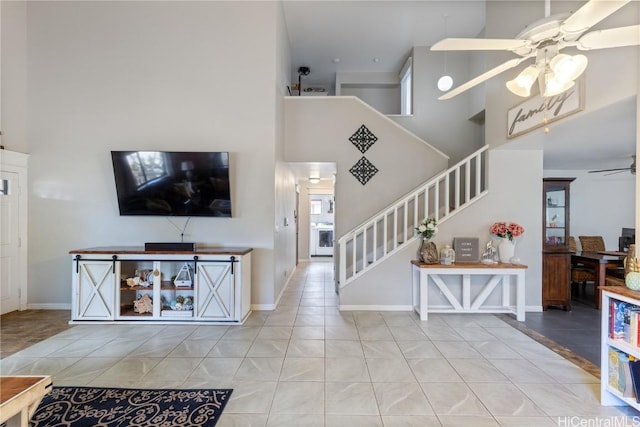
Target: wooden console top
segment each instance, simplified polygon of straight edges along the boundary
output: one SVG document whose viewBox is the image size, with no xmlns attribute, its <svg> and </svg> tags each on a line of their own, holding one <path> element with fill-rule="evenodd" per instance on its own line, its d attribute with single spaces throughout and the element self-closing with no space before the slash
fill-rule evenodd
<svg viewBox="0 0 640 427">
<path fill-rule="evenodd" d="M 97 247 L 73 250 L 68 253 L 73 254 L 174 254 L 211 255 L 245 255 L 252 251 L 254 248 L 242 247 L 196 247 L 196 251 L 145 251 L 144 246 L 106 246 L 104 247 Z"/>
<path fill-rule="evenodd" d="M 471 263 L 467 262 L 461 263 L 455 263 L 446 265 L 444 264 L 428 264 L 422 263 L 417 260 L 412 260 L 411 263 L 416 266 L 421 268 L 456 269 L 527 269 L 529 266 L 521 264 L 499 263 L 495 264 Z"/>
</svg>

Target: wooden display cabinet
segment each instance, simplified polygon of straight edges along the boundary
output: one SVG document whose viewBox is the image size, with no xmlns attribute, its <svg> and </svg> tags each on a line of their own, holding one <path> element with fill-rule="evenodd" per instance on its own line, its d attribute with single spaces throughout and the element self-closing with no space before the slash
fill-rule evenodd
<svg viewBox="0 0 640 427">
<path fill-rule="evenodd" d="M 550 306 L 562 306 L 566 311 L 571 311 L 571 286 L 570 282 L 571 254 L 569 247 L 570 223 L 570 184 L 576 178 L 543 178 L 543 185 L 543 258 L 542 281 L 542 307 L 544 311 Z"/>
</svg>

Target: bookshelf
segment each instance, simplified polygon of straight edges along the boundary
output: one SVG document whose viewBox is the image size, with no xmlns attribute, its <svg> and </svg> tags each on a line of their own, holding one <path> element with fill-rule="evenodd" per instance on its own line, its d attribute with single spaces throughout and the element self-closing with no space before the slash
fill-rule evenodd
<svg viewBox="0 0 640 427">
<path fill-rule="evenodd" d="M 640 327 L 635 327 L 631 329 L 630 324 L 625 332 L 624 325 L 624 312 L 636 308 L 640 311 L 640 292 L 631 290 L 622 286 L 601 287 L 602 293 L 601 318 L 601 405 L 606 406 L 615 406 L 628 405 L 640 411 L 640 405 L 637 401 L 635 395 L 624 397 L 621 389 L 629 378 L 625 377 L 621 384 L 619 380 L 625 376 L 623 366 L 626 359 L 640 359 L 640 342 L 629 342 L 632 329 L 634 335 L 638 336 Z M 640 315 L 636 320 L 636 326 L 640 321 Z M 614 386 L 617 381 L 619 386 Z"/>
</svg>

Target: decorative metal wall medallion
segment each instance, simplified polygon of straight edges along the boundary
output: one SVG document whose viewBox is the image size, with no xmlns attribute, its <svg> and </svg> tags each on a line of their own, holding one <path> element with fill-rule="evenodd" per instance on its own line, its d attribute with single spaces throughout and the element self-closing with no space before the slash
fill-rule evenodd
<svg viewBox="0 0 640 427">
<path fill-rule="evenodd" d="M 364 154 L 378 139 L 365 125 L 361 125 L 360 127 L 349 139 L 352 143 L 352 144 L 358 148 L 360 152 Z"/>
<path fill-rule="evenodd" d="M 362 185 L 365 185 L 379 170 L 367 159 L 363 156 L 349 171 Z"/>
</svg>

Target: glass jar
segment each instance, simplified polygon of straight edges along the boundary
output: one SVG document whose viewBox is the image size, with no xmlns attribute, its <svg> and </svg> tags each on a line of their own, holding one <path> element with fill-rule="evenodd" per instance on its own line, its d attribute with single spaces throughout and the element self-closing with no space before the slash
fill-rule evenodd
<svg viewBox="0 0 640 427">
<path fill-rule="evenodd" d="M 455 262 L 455 252 L 453 248 L 449 245 L 445 245 L 441 251 L 440 256 L 440 263 L 444 265 L 449 265 Z"/>
</svg>

